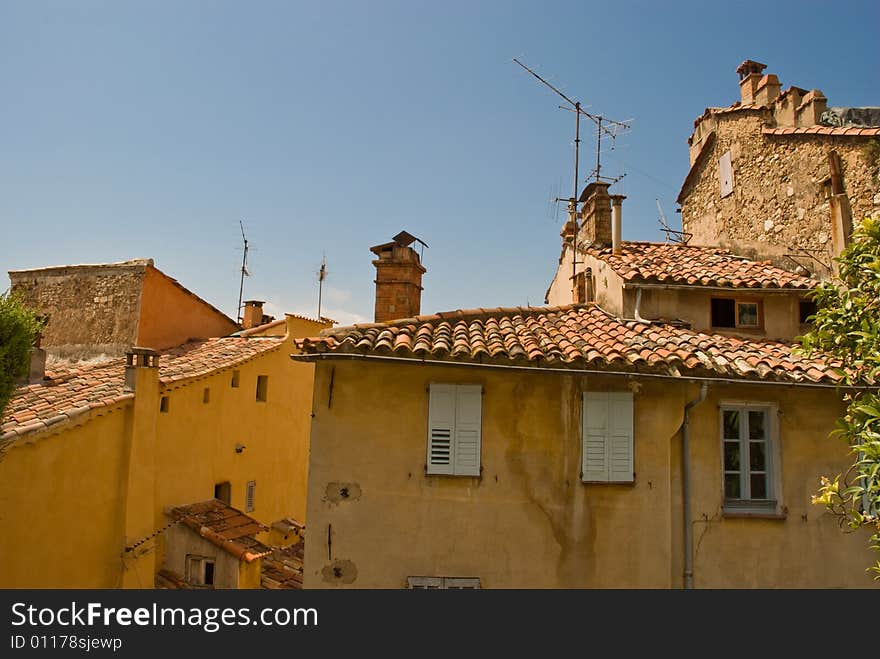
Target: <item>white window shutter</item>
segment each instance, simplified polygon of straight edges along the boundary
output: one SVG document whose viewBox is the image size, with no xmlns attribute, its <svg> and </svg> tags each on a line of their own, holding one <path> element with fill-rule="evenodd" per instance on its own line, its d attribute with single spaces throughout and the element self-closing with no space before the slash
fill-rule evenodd
<svg viewBox="0 0 880 659">
<path fill-rule="evenodd" d="M 582 480 L 586 482 L 633 482 L 633 397 L 631 393 L 605 392 L 585 392 L 583 396 L 582 467 Z"/>
<path fill-rule="evenodd" d="M 607 456 L 608 414 L 608 394 L 603 392 L 584 392 L 582 420 L 583 427 L 582 468 L 582 481 L 609 481 L 609 472 Z"/>
<path fill-rule="evenodd" d="M 633 482 L 633 395 L 629 392 L 624 393 L 609 393 L 609 480 L 616 482 Z"/>
<path fill-rule="evenodd" d="M 480 385 L 458 385 L 454 440 L 454 474 L 459 475 L 480 476 L 481 439 L 481 419 L 482 389 Z"/>
<path fill-rule="evenodd" d="M 454 474 L 454 449 L 456 406 L 456 385 L 438 384 L 431 384 L 429 391 L 428 435 L 427 444 L 427 474 Z"/>
</svg>

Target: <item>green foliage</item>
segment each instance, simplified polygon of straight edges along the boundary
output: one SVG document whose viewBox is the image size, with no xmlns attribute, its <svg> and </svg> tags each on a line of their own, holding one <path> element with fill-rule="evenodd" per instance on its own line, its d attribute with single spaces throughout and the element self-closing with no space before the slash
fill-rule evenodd
<svg viewBox="0 0 880 659">
<path fill-rule="evenodd" d="M 0 294 L 0 418 L 3 413 L 14 389 L 16 380 L 28 374 L 30 360 L 30 351 L 42 326 L 41 322 L 33 312 L 25 307 L 19 296 L 11 294 Z"/>
<path fill-rule="evenodd" d="M 811 294 L 817 306 L 817 313 L 812 317 L 813 329 L 802 338 L 804 352 L 808 355 L 815 351 L 829 352 L 841 361 L 841 372 L 847 384 L 855 388 L 853 393 L 847 394 L 848 407 L 833 434 L 848 442 L 854 458 L 848 470 L 832 479 L 823 476 L 818 494 L 813 497 L 813 503 L 826 506 L 849 529 L 870 528 L 875 531 L 871 537 L 871 548 L 880 552 L 880 426 L 880 398 L 876 386 L 880 381 L 880 214 L 864 219 L 854 232 L 852 244 L 836 259 L 839 270 L 837 280 L 822 285 Z M 880 581 L 880 561 L 870 568 Z"/>
</svg>

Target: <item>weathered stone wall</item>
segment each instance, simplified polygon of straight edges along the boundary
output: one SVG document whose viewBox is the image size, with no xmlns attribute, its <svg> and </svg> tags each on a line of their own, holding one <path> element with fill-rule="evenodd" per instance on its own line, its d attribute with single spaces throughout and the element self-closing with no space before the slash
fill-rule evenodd
<svg viewBox="0 0 880 659">
<path fill-rule="evenodd" d="M 64 266 L 24 271 L 14 271 L 9 273 L 13 291 L 19 291 L 24 295 L 25 303 L 39 313 L 50 316 L 43 334 L 42 343 L 48 354 L 58 357 L 75 359 L 95 357 L 101 355 L 120 356 L 136 341 L 142 285 L 148 260 L 137 260 L 117 264 Z"/>
<path fill-rule="evenodd" d="M 840 156 L 844 190 L 852 208 L 853 221 L 857 221 L 880 206 L 880 140 L 864 138 L 817 135 L 764 136 L 764 119 L 759 113 L 731 112 L 716 116 L 715 141 L 707 146 L 708 152 L 700 159 L 681 193 L 683 229 L 693 234 L 691 245 L 722 245 L 750 258 L 769 259 L 781 267 L 792 269 L 799 263 L 817 276 L 827 276 L 834 252 L 832 239 L 833 223 L 828 197 L 830 189 L 827 183 L 831 175 L 828 154 L 833 150 Z M 733 169 L 733 193 L 723 198 L 720 193 L 719 157 L 730 150 Z"/>
</svg>

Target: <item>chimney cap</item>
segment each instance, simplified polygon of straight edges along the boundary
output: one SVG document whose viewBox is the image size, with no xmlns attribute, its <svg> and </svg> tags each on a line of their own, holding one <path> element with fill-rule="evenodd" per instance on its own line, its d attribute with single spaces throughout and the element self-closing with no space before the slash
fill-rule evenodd
<svg viewBox="0 0 880 659">
<path fill-rule="evenodd" d="M 250 306 L 261 306 L 265 304 L 265 301 L 255 300 L 245 300 L 243 305 Z"/>
<path fill-rule="evenodd" d="M 767 65 L 753 60 L 744 60 L 735 71 L 740 75 L 741 80 L 752 74 L 762 74 L 763 70 L 767 68 Z"/>
<path fill-rule="evenodd" d="M 598 188 L 602 188 L 607 195 L 607 189 L 613 184 L 605 181 L 593 181 L 585 187 L 580 196 L 578 202 L 585 202 L 594 192 Z"/>
<path fill-rule="evenodd" d="M 405 247 L 410 246 L 413 242 L 417 242 L 428 248 L 428 246 L 425 242 L 404 230 L 393 237 L 392 242 L 385 243 L 371 247 L 370 250 L 378 255 L 382 251 L 394 246 Z"/>
</svg>

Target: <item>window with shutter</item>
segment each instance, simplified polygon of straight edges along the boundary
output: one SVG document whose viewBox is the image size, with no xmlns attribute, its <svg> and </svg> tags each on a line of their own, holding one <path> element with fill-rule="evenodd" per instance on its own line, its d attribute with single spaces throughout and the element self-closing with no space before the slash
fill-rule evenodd
<svg viewBox="0 0 880 659">
<path fill-rule="evenodd" d="M 246 493 L 245 512 L 250 512 L 254 511 L 255 505 L 255 481 L 248 481 L 246 488 Z"/>
<path fill-rule="evenodd" d="M 412 576 L 407 578 L 407 584 L 409 589 L 481 589 L 481 582 L 479 577 L 436 577 Z"/>
<path fill-rule="evenodd" d="M 476 476 L 480 475 L 482 387 L 477 385 L 431 384 L 429 388 L 429 404 L 427 450 L 427 473 L 445 475 Z"/>
<path fill-rule="evenodd" d="M 632 482 L 634 478 L 633 445 L 633 394 L 628 392 L 584 392 L 582 412 L 582 481 L 587 482 Z"/>
</svg>

